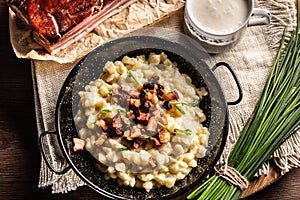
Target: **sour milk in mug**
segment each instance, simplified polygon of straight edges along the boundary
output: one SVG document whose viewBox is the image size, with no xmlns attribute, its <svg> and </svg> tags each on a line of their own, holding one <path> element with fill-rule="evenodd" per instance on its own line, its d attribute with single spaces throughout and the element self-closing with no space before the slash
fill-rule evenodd
<svg viewBox="0 0 300 200">
<path fill-rule="evenodd" d="M 248 4 L 246 0 L 190 0 L 187 5 L 190 10 L 190 16 L 196 25 L 205 32 L 218 35 L 231 33 L 235 31 L 246 21 L 248 14 Z"/>
</svg>

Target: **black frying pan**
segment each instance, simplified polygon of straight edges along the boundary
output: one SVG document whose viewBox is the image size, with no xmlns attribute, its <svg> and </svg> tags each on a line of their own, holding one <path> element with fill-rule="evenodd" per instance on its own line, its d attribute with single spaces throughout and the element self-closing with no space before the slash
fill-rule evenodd
<svg viewBox="0 0 300 200">
<path fill-rule="evenodd" d="M 179 43 L 158 37 L 146 36 L 134 36 L 119 39 L 109 42 L 97 48 L 80 61 L 69 74 L 64 83 L 61 89 L 57 103 L 55 119 L 56 125 L 56 131 L 52 132 L 45 132 L 41 134 L 39 142 L 41 151 L 44 159 L 49 168 L 54 172 L 61 175 L 71 169 L 89 186 L 102 195 L 108 198 L 115 199 L 169 199 L 177 196 L 187 191 L 192 188 L 203 180 L 204 176 L 216 162 L 219 158 L 224 147 L 227 136 L 228 128 L 228 104 L 236 104 L 240 102 L 242 97 L 241 89 L 236 77 L 227 63 L 217 63 L 211 70 L 206 61 L 208 58 L 207 54 L 196 46 L 194 41 L 184 38 L 185 42 L 184 46 L 181 40 Z M 125 55 L 132 56 L 136 56 L 142 54 L 149 55 L 150 52 L 159 53 L 164 52 L 172 62 L 176 62 L 180 72 L 190 76 L 193 84 L 197 87 L 205 87 L 209 93 L 199 105 L 207 117 L 204 125 L 209 128 L 210 134 L 207 155 L 203 158 L 198 160 L 198 164 L 185 179 L 176 182 L 175 186 L 170 189 L 166 188 L 154 189 L 148 192 L 143 189 L 120 186 L 114 180 L 106 180 L 103 173 L 96 168 L 97 161 L 88 151 L 73 152 L 73 138 L 78 136 L 76 125 L 73 119 L 77 110 L 79 98 L 78 91 L 82 91 L 85 85 L 89 84 L 90 81 L 98 78 L 103 71 L 103 67 L 107 61 L 113 61 L 118 60 Z M 43 138 L 49 134 L 55 134 L 64 157 L 67 161 L 69 166 L 61 171 L 55 170 L 51 165 L 48 160 L 43 147 Z M 227 102 L 222 89 L 218 81 L 213 72 L 219 66 L 226 66 L 232 74 L 237 83 L 239 90 L 239 98 L 234 102 Z"/>
</svg>

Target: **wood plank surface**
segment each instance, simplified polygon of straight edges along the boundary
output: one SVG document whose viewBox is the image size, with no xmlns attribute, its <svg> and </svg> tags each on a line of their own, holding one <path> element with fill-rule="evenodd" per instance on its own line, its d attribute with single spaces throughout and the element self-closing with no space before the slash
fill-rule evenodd
<svg viewBox="0 0 300 200">
<path fill-rule="evenodd" d="M 37 135 L 33 95 L 30 64 L 30 60 L 17 59 L 13 51 L 9 40 L 8 23 L 8 9 L 4 1 L 0 1 L 0 92 L 0 189 L 0 200 L 21 199 L 32 199 L 43 200 L 58 199 L 62 200 L 93 199 L 103 199 L 101 196 L 87 186 L 81 187 L 77 190 L 64 194 L 51 194 L 51 188 L 38 189 L 38 181 L 41 155 L 40 155 L 37 144 Z M 246 198 L 246 200 L 266 200 L 270 199 L 293 200 L 300 199 L 300 169 L 295 169 L 281 177 L 274 169 L 268 176 L 264 176 L 252 182 L 252 186 L 244 196 L 252 195 Z M 163 21 L 159 23 L 168 23 L 168 21 Z"/>
</svg>

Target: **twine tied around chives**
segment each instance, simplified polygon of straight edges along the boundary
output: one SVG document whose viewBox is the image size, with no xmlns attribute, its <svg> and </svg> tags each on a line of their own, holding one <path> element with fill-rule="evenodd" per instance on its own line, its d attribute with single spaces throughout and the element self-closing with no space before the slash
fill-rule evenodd
<svg viewBox="0 0 300 200">
<path fill-rule="evenodd" d="M 240 188 L 243 191 L 248 188 L 249 184 L 249 181 L 234 168 L 229 166 L 230 165 L 225 164 L 218 168 L 216 167 L 214 167 L 214 169 L 217 175 L 225 180 L 232 185 L 233 185 Z"/>
</svg>

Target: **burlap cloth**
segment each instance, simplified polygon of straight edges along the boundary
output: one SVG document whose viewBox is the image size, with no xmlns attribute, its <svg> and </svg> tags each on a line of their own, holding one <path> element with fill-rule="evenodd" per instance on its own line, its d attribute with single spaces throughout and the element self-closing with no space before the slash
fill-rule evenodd
<svg viewBox="0 0 300 200">
<path fill-rule="evenodd" d="M 226 147 L 220 161 L 222 162 L 230 150 L 237 138 L 240 131 L 249 117 L 261 92 L 273 62 L 274 56 L 277 50 L 277 46 L 282 34 L 283 28 L 287 25 L 290 29 L 295 25 L 296 17 L 296 12 L 295 5 L 293 0 L 258 0 L 256 6 L 257 7 L 270 9 L 272 16 L 271 25 L 265 26 L 248 27 L 241 41 L 233 48 L 229 51 L 212 57 L 214 62 L 224 61 L 230 64 L 240 80 L 244 94 L 244 98 L 240 104 L 233 106 L 229 106 L 230 120 L 230 124 L 229 135 Z M 38 134 L 46 130 L 52 131 L 55 130 L 54 117 L 57 98 L 61 87 L 64 80 L 76 62 L 60 64 L 52 60 L 46 61 L 36 60 L 32 59 L 32 73 L 35 96 L 36 114 L 37 118 Z M 161 1 L 164 2 L 178 2 L 177 6 L 166 10 L 167 7 L 159 7 L 159 1 L 150 1 L 158 4 L 157 5 L 148 7 L 143 19 L 136 22 L 137 25 L 115 34 L 110 32 L 111 38 L 124 36 L 124 34 L 163 18 L 166 18 L 152 26 L 171 28 L 183 32 L 183 11 L 184 1 Z M 56 175 L 50 171 L 42 159 L 40 174 L 39 187 L 44 187 L 51 186 L 53 193 L 66 192 L 73 190 L 84 184 L 75 174 L 72 170 L 63 175 Z M 284 173 L 288 171 L 293 167 L 298 167 L 300 163 L 297 155 L 300 154 L 300 132 L 294 134 L 291 138 L 276 151 L 272 157 L 272 162 L 276 163 L 279 169 Z M 231 76 L 225 70 L 221 69 L 216 72 L 216 75 L 220 80 L 228 100 L 234 100 L 237 96 L 234 82 Z M 58 149 L 55 138 L 49 137 L 45 139 L 45 145 L 54 168 L 61 169 L 66 166 L 65 161 L 60 157 L 55 149 Z M 267 174 L 269 169 L 269 161 L 260 169 L 260 173 Z M 110 25 L 123 27 L 122 22 L 115 21 Z M 175 11 L 177 12 L 169 18 L 163 17 L 169 14 Z M 128 15 L 132 14 L 129 9 L 134 9 L 131 7 L 124 11 Z M 107 40 L 99 41 L 98 45 Z M 112 21 L 107 21 L 106 27 Z M 93 34 L 98 34 L 96 30 Z"/>
</svg>

